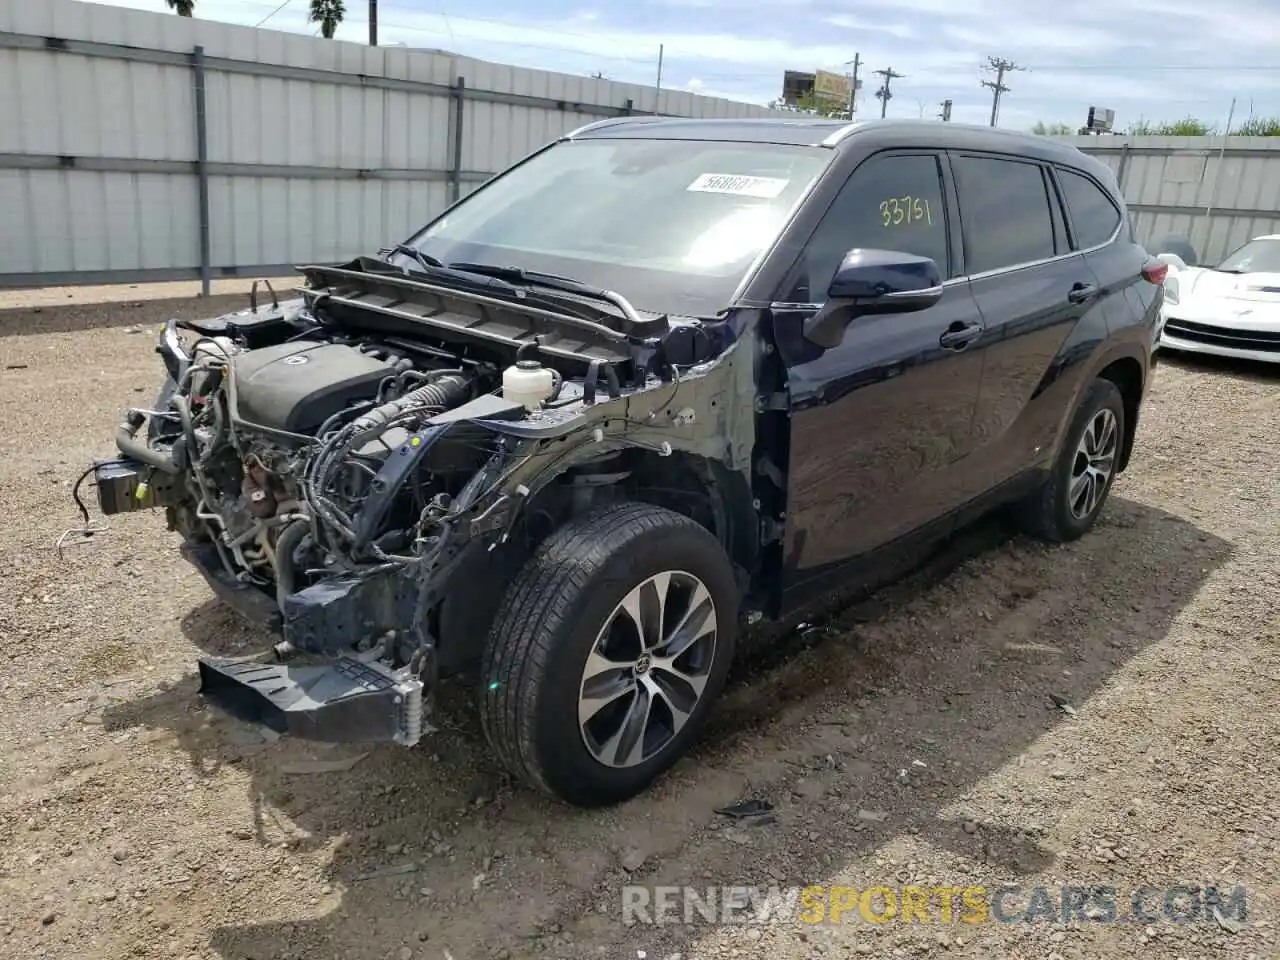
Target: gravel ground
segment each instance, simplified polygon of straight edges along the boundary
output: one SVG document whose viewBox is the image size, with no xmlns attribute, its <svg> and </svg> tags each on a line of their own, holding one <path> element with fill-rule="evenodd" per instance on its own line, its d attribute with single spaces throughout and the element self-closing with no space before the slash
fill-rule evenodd
<svg viewBox="0 0 1280 960">
<path fill-rule="evenodd" d="M 58 557 L 52 543 L 76 519 L 69 484 L 90 457 L 106 455 L 122 405 L 148 402 L 160 372 L 149 333 L 133 334 L 169 315 L 204 315 L 244 301 L 118 299 L 108 307 L 26 300 L 0 317 L 0 499 L 8 514 L 0 533 L 3 744 L 0 771 L 0 956 L 19 958 L 577 958 L 934 956 L 1054 960 L 1093 957 L 1280 958 L 1280 693 L 1280 371 L 1165 360 L 1140 426 L 1138 451 L 1095 532 L 1077 544 L 1053 550 L 984 522 L 916 575 L 809 630 L 798 653 L 743 666 L 704 744 L 645 797 L 605 812 L 570 811 L 508 784 L 486 757 L 472 717 L 462 708 L 421 748 L 326 748 L 267 737 L 200 705 L 192 665 L 198 652 L 250 653 L 267 642 L 215 604 L 199 577 L 182 565 L 158 515 L 114 517 L 107 533 Z M 1114 885 L 1124 906 L 1132 889 L 1186 884 L 1248 889 L 1248 923 L 919 923 L 761 924 L 623 925 L 623 884 L 888 885 Z M 773 803 L 772 822 L 750 827 L 727 823 L 714 809 L 748 795 Z"/>
</svg>

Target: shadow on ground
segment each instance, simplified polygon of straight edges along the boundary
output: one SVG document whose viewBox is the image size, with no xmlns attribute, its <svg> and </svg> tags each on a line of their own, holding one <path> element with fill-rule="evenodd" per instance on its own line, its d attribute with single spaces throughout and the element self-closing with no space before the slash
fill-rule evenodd
<svg viewBox="0 0 1280 960">
<path fill-rule="evenodd" d="M 1250 382 L 1273 385 L 1280 383 L 1280 355 L 1276 355 L 1278 362 L 1271 363 L 1223 357 L 1205 354 L 1171 351 L 1166 348 L 1158 353 L 1160 365 L 1167 364 L 1191 372 L 1230 376 Z"/>
<path fill-rule="evenodd" d="M 252 773 L 250 797 L 262 824 L 283 818 L 312 850 L 340 839 L 327 870 L 342 902 L 319 915 L 300 904 L 290 922 L 228 924 L 213 931 L 211 947 L 224 958 L 396 957 L 407 948 L 416 957 L 634 956 L 635 939 L 620 925 L 622 884 L 810 884 L 832 875 L 905 831 L 1013 877 L 1047 868 L 1054 856 L 1023 829 L 992 823 L 970 832 L 942 812 L 1066 718 L 1051 696 L 1079 707 L 1127 661 L 1167 635 L 1173 619 L 1231 553 L 1230 544 L 1162 511 L 1115 496 L 1096 531 L 1078 543 L 1056 549 L 1012 536 L 996 520 L 968 529 L 916 574 L 799 631 L 785 657 L 766 653 L 741 666 L 703 743 L 649 793 L 611 811 L 570 810 L 507 783 L 487 757 L 473 719 L 465 714 L 419 749 L 377 748 L 347 774 L 305 777 L 282 773 L 283 762 L 311 754 L 307 745 L 257 742 L 246 728 L 201 709 L 193 681 L 110 711 L 107 725 L 168 728 L 205 774 L 231 762 Z M 748 794 L 774 802 L 777 820 L 745 844 L 726 842 L 713 810 Z M 818 811 L 813 787 L 852 808 L 884 811 L 883 823 Z M 219 616 L 207 610 L 184 625 L 200 646 L 217 646 L 199 624 L 218 630 Z M 679 928 L 688 938 L 663 949 L 689 949 L 700 928 Z M 320 755 L 351 755 L 345 746 Z"/>
</svg>

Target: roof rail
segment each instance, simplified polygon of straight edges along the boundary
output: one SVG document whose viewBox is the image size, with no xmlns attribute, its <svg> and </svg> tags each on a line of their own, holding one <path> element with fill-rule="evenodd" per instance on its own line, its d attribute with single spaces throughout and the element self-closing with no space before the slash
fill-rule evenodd
<svg viewBox="0 0 1280 960">
<path fill-rule="evenodd" d="M 821 146 L 831 147 L 835 146 L 858 128 L 863 125 L 864 121 L 852 121 L 827 136 L 822 142 Z"/>
<path fill-rule="evenodd" d="M 610 126 L 623 122 L 635 120 L 640 118 L 633 115 L 624 115 L 626 116 L 610 117 L 591 122 L 572 131 L 564 135 L 564 139 L 571 139 L 585 132 Z"/>
</svg>

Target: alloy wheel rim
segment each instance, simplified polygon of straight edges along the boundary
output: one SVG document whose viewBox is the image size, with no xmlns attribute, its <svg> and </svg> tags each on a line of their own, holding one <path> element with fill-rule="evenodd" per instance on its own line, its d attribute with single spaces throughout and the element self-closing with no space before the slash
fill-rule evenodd
<svg viewBox="0 0 1280 960">
<path fill-rule="evenodd" d="M 1097 509 L 1113 474 L 1118 444 L 1118 427 L 1116 418 L 1112 410 L 1103 408 L 1094 415 L 1081 436 L 1074 458 L 1068 493 L 1069 506 L 1073 516 L 1080 521 L 1088 517 Z"/>
<path fill-rule="evenodd" d="M 673 742 L 703 698 L 715 659 L 717 635 L 716 605 L 702 580 L 684 571 L 665 571 L 649 577 L 629 591 L 615 607 L 595 639 L 584 666 L 578 700 L 578 719 L 583 742 L 595 760 L 611 768 L 631 768 L 652 759 Z"/>
</svg>

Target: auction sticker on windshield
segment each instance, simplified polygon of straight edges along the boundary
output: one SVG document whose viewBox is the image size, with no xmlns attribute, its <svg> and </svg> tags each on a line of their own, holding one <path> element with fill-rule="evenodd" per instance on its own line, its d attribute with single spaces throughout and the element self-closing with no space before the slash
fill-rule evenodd
<svg viewBox="0 0 1280 960">
<path fill-rule="evenodd" d="M 789 179 L 755 176 L 706 173 L 699 176 L 687 187 L 687 191 L 729 194 L 770 199 L 778 197 L 788 184 Z"/>
</svg>

